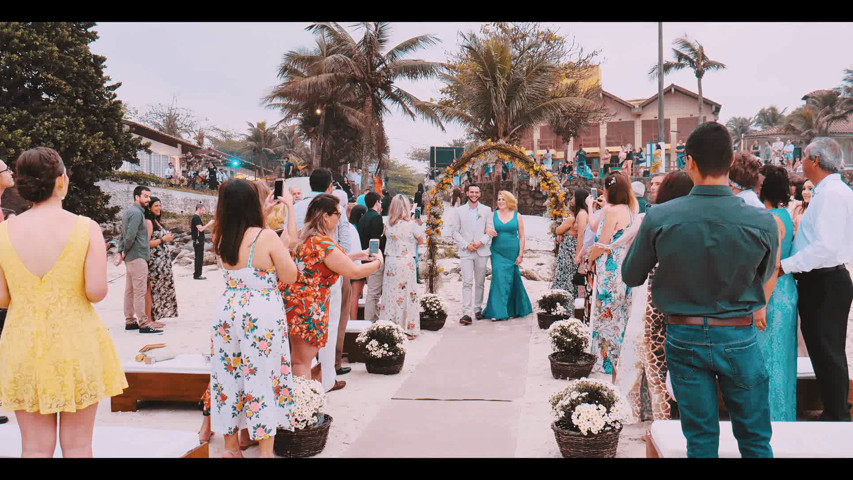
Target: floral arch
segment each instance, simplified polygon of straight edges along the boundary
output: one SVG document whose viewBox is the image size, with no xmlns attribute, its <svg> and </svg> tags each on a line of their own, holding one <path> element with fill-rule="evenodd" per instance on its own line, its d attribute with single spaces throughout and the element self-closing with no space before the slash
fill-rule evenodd
<svg viewBox="0 0 853 480">
<path fill-rule="evenodd" d="M 529 158 L 524 149 L 517 146 L 487 141 L 487 142 L 462 156 L 456 162 L 446 169 L 444 177 L 430 191 L 430 200 L 427 206 L 428 217 L 426 221 L 427 249 L 427 285 L 429 293 L 436 293 L 439 274 L 441 270 L 437 264 L 437 242 L 440 237 L 443 224 L 442 216 L 444 208 L 441 194 L 445 193 L 451 188 L 453 176 L 467 171 L 471 163 L 491 157 L 495 161 L 510 161 L 516 168 L 523 169 L 532 177 L 538 177 L 541 191 L 549 195 L 548 212 L 555 222 L 561 221 L 567 214 L 565 207 L 565 194 L 560 189 L 559 185 L 550 172 Z M 496 173 L 501 171 L 495 168 Z"/>
</svg>

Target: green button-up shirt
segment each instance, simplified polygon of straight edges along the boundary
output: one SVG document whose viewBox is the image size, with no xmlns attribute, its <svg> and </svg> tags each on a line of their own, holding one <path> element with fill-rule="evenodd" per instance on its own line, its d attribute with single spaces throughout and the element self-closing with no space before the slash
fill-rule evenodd
<svg viewBox="0 0 853 480">
<path fill-rule="evenodd" d="M 118 252 L 125 252 L 125 261 L 128 262 L 139 258 L 148 260 L 150 256 L 149 242 L 147 229 L 144 218 L 144 209 L 136 203 L 125 210 L 122 220 L 122 234 L 119 243 L 119 247 Z"/>
<path fill-rule="evenodd" d="M 769 211 L 746 205 L 741 199 L 733 195 L 729 186 L 696 185 L 688 196 L 671 200 L 648 210 L 635 239 L 624 260 L 622 267 L 622 278 L 628 286 L 639 286 L 644 282 L 649 272 L 657 265 L 652 292 L 652 299 L 663 313 L 691 316 L 726 318 L 745 316 L 764 307 L 766 303 L 763 286 L 775 272 L 775 263 L 778 247 L 778 229 Z"/>
</svg>

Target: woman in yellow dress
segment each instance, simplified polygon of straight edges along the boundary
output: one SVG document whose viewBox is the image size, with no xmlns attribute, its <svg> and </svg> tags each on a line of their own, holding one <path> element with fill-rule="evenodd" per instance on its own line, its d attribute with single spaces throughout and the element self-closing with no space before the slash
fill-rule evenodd
<svg viewBox="0 0 853 480">
<path fill-rule="evenodd" d="M 120 393 L 128 386 L 116 351 L 107 329 L 93 308 L 92 302 L 99 302 L 107 295 L 105 243 L 99 225 L 86 217 L 74 215 L 62 209 L 62 201 L 68 192 L 69 180 L 64 164 L 56 151 L 42 146 L 22 153 L 16 162 L 18 191 L 23 198 L 35 204 L 30 210 L 0 224 L 0 306 L 9 308 L 0 346 L 0 409 L 14 411 L 21 432 L 23 457 L 52 457 L 56 446 L 58 422 L 60 443 L 64 457 L 91 457 L 94 422 L 98 402 Z"/>
</svg>

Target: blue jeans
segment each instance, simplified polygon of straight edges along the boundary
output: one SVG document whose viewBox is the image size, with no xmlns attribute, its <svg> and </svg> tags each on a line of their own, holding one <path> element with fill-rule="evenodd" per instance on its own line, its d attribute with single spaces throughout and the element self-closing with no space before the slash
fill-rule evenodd
<svg viewBox="0 0 853 480">
<path fill-rule="evenodd" d="M 678 405 L 683 433 L 687 441 L 687 456 L 691 458 L 718 458 L 719 438 L 719 408 L 717 398 L 717 381 L 731 419 L 733 431 L 742 457 L 772 458 L 769 395 L 769 379 L 764 360 L 757 342 L 755 324 L 741 327 L 719 326 L 707 326 L 707 319 L 704 326 L 680 325 L 667 324 L 665 351 L 673 389 Z"/>
</svg>

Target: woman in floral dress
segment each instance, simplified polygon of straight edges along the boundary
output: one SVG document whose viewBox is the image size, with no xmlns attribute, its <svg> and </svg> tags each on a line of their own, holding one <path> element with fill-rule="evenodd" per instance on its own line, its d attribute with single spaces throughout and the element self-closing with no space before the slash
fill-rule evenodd
<svg viewBox="0 0 853 480">
<path fill-rule="evenodd" d="M 278 292 L 279 282 L 289 284 L 296 279 L 296 268 L 285 245 L 290 242 L 286 232 L 279 238 L 273 230 L 264 228 L 264 216 L 256 186 L 244 180 L 230 180 L 220 188 L 215 221 L 213 249 L 221 261 L 226 287 L 217 303 L 212 335 L 213 357 L 211 363 L 211 430 L 225 434 L 224 457 L 241 458 L 238 434 L 239 428 L 248 428 L 250 439 L 258 441 L 261 457 L 273 457 L 274 436 L 279 428 L 292 429 L 291 411 L 295 408 L 291 393 L 293 384 L 282 300 Z"/>
<path fill-rule="evenodd" d="M 416 270 L 417 266 L 416 245 L 423 242 L 424 230 L 420 222 L 411 220 L 409 203 L 404 195 L 397 194 L 391 203 L 386 234 L 387 241 L 384 253 L 387 261 L 383 278 L 382 295 L 380 303 L 380 314 L 381 318 L 395 323 L 402 327 L 411 340 L 420 333 L 420 307 L 418 299 Z"/>
<path fill-rule="evenodd" d="M 178 309 L 172 267 L 172 259 L 169 246 L 166 244 L 174 241 L 173 235 L 161 225 L 162 204 L 159 198 L 152 196 L 146 215 L 146 225 L 148 230 L 150 251 L 148 262 L 149 277 L 147 305 L 149 318 L 154 322 L 164 318 L 174 318 L 178 316 Z"/>
<path fill-rule="evenodd" d="M 578 266 L 575 262 L 578 250 L 578 238 L 584 234 L 589 217 L 586 202 L 589 192 L 582 189 L 576 189 L 568 207 L 571 213 L 556 230 L 559 251 L 556 262 L 555 276 L 550 289 L 567 290 L 575 299 L 578 295 L 577 286 L 572 281 L 578 270 Z"/>
<path fill-rule="evenodd" d="M 333 195 L 321 194 L 313 198 L 308 207 L 298 247 L 293 255 L 298 271 L 297 280 L 290 285 L 280 284 L 280 289 L 284 298 L 293 363 L 293 374 L 311 379 L 311 361 L 326 343 L 328 336 L 330 289 L 341 274 L 347 278 L 365 278 L 380 269 L 384 259 L 380 253 L 370 258 L 365 250 L 347 255 L 339 245 L 331 239 L 331 235 L 336 229 L 341 216 L 338 198 Z M 353 260 L 373 260 L 359 265 L 355 264 Z"/>
<path fill-rule="evenodd" d="M 592 351 L 597 357 L 595 367 L 596 371 L 613 374 L 614 378 L 623 335 L 627 322 L 630 309 L 630 288 L 622 281 L 621 266 L 628 248 L 625 244 L 611 248 L 610 244 L 616 242 L 631 224 L 637 203 L 624 176 L 618 173 L 608 175 L 604 182 L 608 207 L 597 229 L 596 241 L 589 255 L 590 268 L 595 267 L 595 297 L 593 301 L 591 316 L 591 325 L 593 329 Z"/>
</svg>

